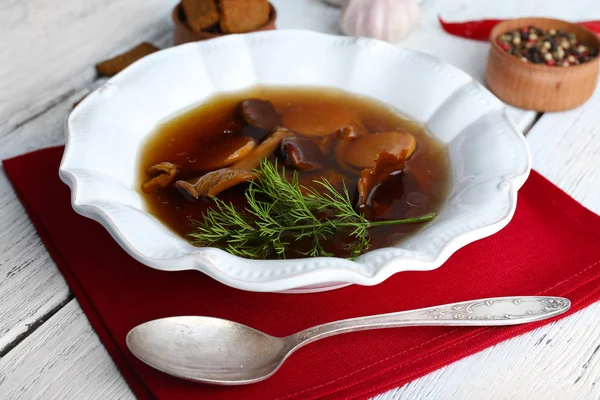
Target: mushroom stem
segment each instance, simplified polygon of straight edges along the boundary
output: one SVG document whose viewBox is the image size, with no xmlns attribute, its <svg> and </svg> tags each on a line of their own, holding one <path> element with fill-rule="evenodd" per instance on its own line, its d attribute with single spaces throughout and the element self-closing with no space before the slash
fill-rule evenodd
<svg viewBox="0 0 600 400">
<path fill-rule="evenodd" d="M 253 181 L 256 177 L 252 171 L 259 166 L 261 160 L 271 155 L 278 147 L 280 143 L 284 138 L 293 135 L 290 131 L 284 128 L 278 128 L 273 133 L 258 146 L 253 149 L 242 159 L 233 164 L 229 167 L 216 170 L 189 181 L 180 180 L 175 183 L 175 187 L 187 198 L 191 200 L 196 200 L 203 196 L 216 196 L 223 191 L 244 182 Z"/>
</svg>

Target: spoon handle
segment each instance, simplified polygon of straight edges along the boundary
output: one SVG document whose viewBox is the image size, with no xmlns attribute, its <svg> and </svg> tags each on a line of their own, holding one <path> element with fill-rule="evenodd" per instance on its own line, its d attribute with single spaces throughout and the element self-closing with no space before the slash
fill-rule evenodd
<svg viewBox="0 0 600 400">
<path fill-rule="evenodd" d="M 419 309 L 343 320 L 324 324 L 307 329 L 292 335 L 287 338 L 295 348 L 323 338 L 338 334 L 370 329 L 417 326 L 498 326 L 513 325 L 533 322 L 553 317 L 563 313 L 569 309 L 571 304 L 568 299 L 559 297 L 528 296 L 505 297 L 482 299 L 455 303 Z"/>
</svg>

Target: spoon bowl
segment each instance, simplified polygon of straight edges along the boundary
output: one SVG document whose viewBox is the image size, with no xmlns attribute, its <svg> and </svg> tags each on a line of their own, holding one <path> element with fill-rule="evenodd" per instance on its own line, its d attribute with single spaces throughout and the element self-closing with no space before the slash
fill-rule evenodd
<svg viewBox="0 0 600 400">
<path fill-rule="evenodd" d="M 329 336 L 350 332 L 371 329 L 416 326 L 506 326 L 543 320 L 566 312 L 571 304 L 567 298 L 532 296 L 528 297 L 509 297 L 482 299 L 413 310 L 342 320 L 313 327 L 282 338 L 272 336 L 242 324 L 222 319 L 202 316 L 184 316 L 159 319 L 147 322 L 136 327 L 129 332 L 126 339 L 127 345 L 133 354 L 147 364 L 161 371 L 184 379 L 219 385 L 240 385 L 258 382 L 272 376 L 289 356 L 297 349 L 309 343 Z"/>
<path fill-rule="evenodd" d="M 134 355 L 158 370 L 187 379 L 202 381 L 208 383 L 237 385 L 253 383 L 271 376 L 282 364 L 290 350 L 289 345 L 281 338 L 274 337 L 257 330 L 235 322 L 217 318 L 197 316 L 181 316 L 150 321 L 135 328 L 127 335 L 127 345 Z"/>
</svg>

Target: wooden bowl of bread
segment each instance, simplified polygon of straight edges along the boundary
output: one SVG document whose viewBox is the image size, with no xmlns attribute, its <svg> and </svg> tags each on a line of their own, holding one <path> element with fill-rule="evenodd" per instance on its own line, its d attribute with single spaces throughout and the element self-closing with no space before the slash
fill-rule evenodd
<svg viewBox="0 0 600 400">
<path fill-rule="evenodd" d="M 175 25 L 174 32 L 174 45 L 214 38 L 229 34 L 271 30 L 276 28 L 275 23 L 277 15 L 274 6 L 266 0 L 182 0 L 173 10 L 172 17 Z"/>
<path fill-rule="evenodd" d="M 544 18 L 521 18 L 502 22 L 495 26 L 490 35 L 491 49 L 489 55 L 486 74 L 488 86 L 495 95 L 504 101 L 516 107 L 544 112 L 568 110 L 580 105 L 590 98 L 596 87 L 600 70 L 600 59 L 598 55 L 600 40 L 596 34 L 581 25 L 559 20 Z M 579 48 L 588 49 L 593 56 L 582 57 Z M 536 38 L 531 39 L 530 34 Z"/>
</svg>

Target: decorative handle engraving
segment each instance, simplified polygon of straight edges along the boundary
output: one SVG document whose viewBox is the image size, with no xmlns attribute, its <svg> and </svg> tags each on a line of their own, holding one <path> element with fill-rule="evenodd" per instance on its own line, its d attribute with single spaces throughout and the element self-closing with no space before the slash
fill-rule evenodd
<svg viewBox="0 0 600 400">
<path fill-rule="evenodd" d="M 310 329 L 299 332 L 296 334 L 296 338 L 301 341 L 303 341 L 316 336 L 322 332 L 323 332 L 323 328 L 321 327 L 316 327 Z"/>
<path fill-rule="evenodd" d="M 482 299 L 401 312 L 349 319 L 325 324 L 304 330 L 288 337 L 291 341 L 290 346 L 295 348 L 325 337 L 348 332 L 371 329 L 413 326 L 495 326 L 512 325 L 538 321 L 564 313 L 569 309 L 571 303 L 568 299 L 557 297 L 529 296 L 531 297 L 509 297 Z"/>
<path fill-rule="evenodd" d="M 551 297 L 527 297 L 525 298 L 500 298 L 467 302 L 427 309 L 421 316 L 437 320 L 470 320 L 474 321 L 505 320 L 512 320 L 520 318 L 542 316 L 546 314 L 554 314 L 557 310 L 568 309 L 571 303 L 566 299 Z"/>
</svg>

